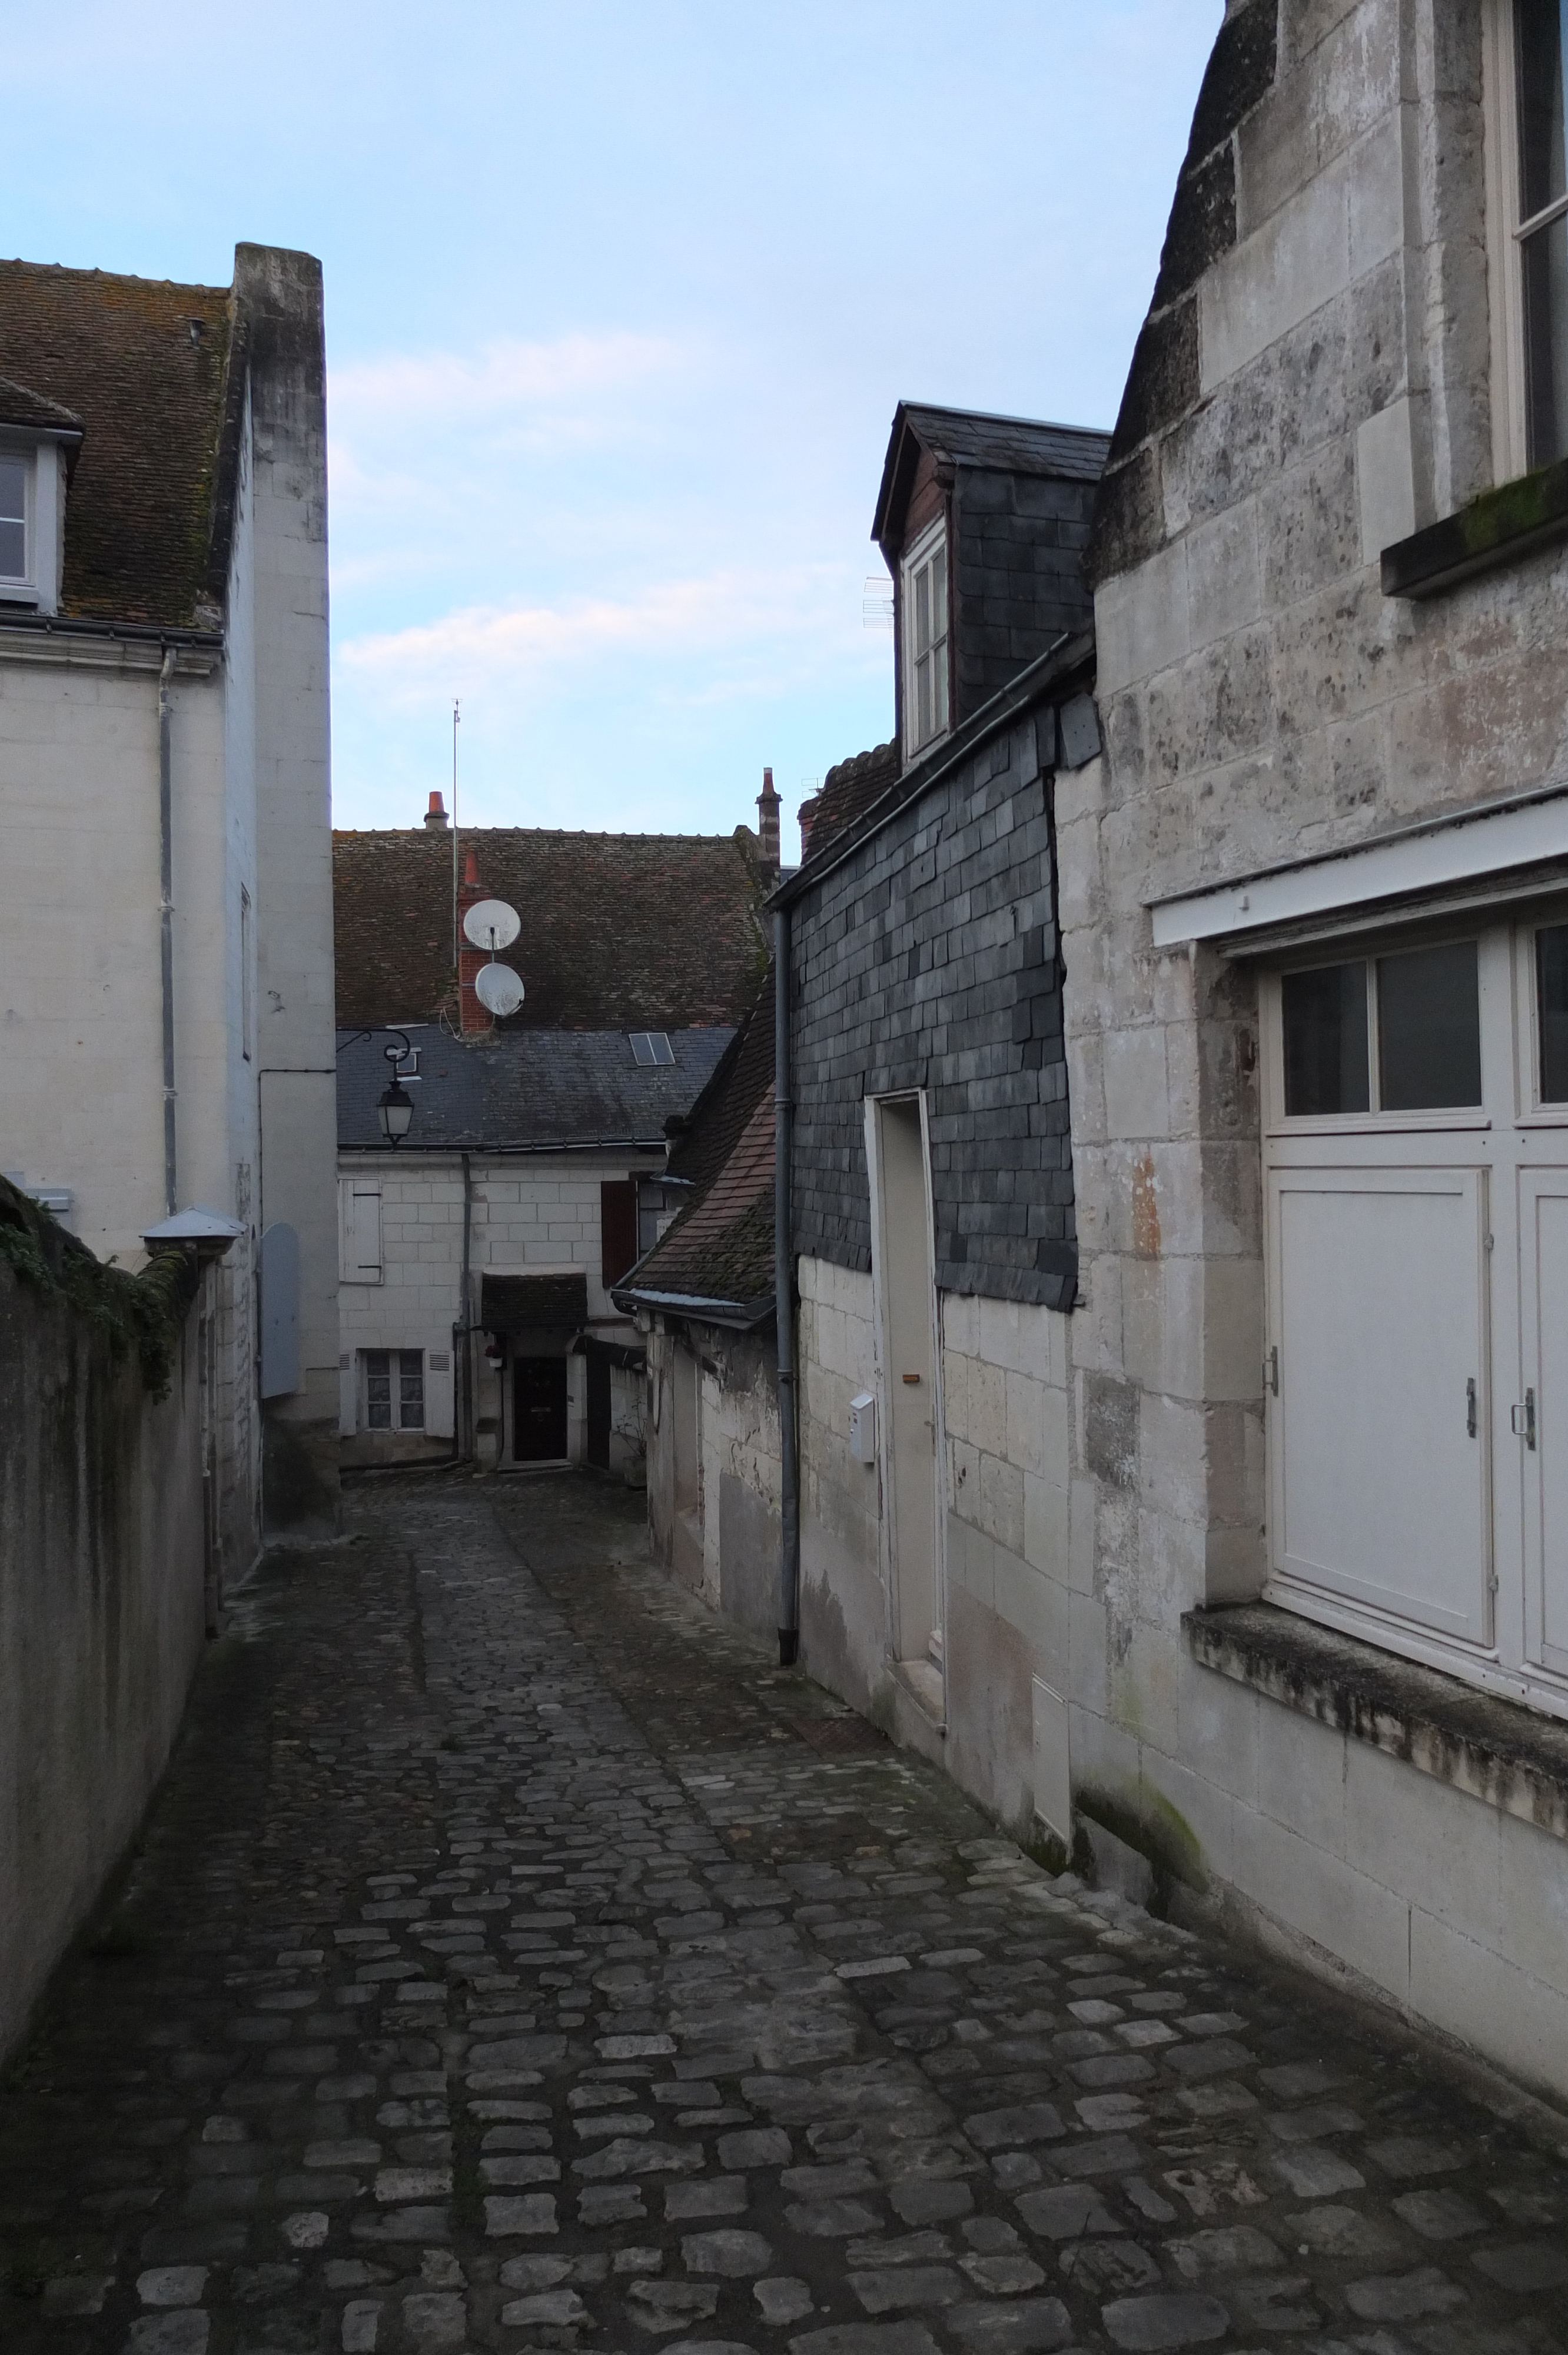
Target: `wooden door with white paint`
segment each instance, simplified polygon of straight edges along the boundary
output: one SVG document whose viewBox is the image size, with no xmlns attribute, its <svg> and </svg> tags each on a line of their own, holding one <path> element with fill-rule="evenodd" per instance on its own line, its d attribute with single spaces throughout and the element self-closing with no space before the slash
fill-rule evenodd
<svg viewBox="0 0 1568 2355">
<path fill-rule="evenodd" d="M 1547 1668 L 1568 1673 L 1568 1168 L 1531 1168 L 1521 1171 L 1520 1232 L 1522 1382 L 1509 1421 L 1522 1468 L 1527 1641 L 1532 1660 Z"/>
<path fill-rule="evenodd" d="M 1486 1644 L 1490 1631 L 1486 1175 L 1481 1169 L 1292 1167 L 1270 1175 L 1273 1318 L 1267 1370 L 1273 1553 L 1276 1574 L 1468 1644 Z"/>
</svg>

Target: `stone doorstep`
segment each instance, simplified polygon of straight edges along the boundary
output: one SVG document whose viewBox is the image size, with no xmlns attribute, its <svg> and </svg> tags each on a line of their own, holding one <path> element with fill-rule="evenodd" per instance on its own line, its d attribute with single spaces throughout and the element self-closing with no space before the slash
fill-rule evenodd
<svg viewBox="0 0 1568 2355">
<path fill-rule="evenodd" d="M 1360 1741 L 1560 1838 L 1568 1839 L 1568 1726 L 1513 1701 L 1265 1603 L 1187 1612 L 1181 1625 L 1192 1660 L 1355 1740 Z"/>
</svg>

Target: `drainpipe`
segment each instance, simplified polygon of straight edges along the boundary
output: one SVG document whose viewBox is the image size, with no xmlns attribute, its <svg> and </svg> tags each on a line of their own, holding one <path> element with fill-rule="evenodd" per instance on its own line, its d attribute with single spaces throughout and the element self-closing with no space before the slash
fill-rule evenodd
<svg viewBox="0 0 1568 2355">
<path fill-rule="evenodd" d="M 472 1401 L 471 1278 L 472 1194 L 471 1155 L 461 1154 L 463 1189 L 462 1263 L 459 1326 L 453 1328 L 457 1353 L 454 1363 L 461 1362 L 460 1409 L 455 1418 L 454 1446 L 460 1460 L 471 1460 L 473 1452 L 473 1404 Z"/>
<path fill-rule="evenodd" d="M 175 659 L 175 650 L 169 646 L 164 652 L 159 677 L 158 697 L 161 893 L 160 900 L 164 1176 L 166 1214 L 174 1217 L 177 1208 L 172 875 L 172 739 L 170 687 Z"/>
<path fill-rule="evenodd" d="M 781 1545 L 779 1590 L 779 1636 L 780 1666 L 793 1667 L 799 1653 L 800 1548 L 790 1202 L 791 1077 L 789 1004 L 790 920 L 787 909 L 777 909 L 774 917 L 776 1104 L 775 1237 L 775 1287 L 778 1380 L 781 1452 Z"/>
</svg>

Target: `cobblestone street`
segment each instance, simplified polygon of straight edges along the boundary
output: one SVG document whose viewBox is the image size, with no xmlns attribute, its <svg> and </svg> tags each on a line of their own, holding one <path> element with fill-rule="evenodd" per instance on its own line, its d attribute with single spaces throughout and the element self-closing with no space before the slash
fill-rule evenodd
<svg viewBox="0 0 1568 2355">
<path fill-rule="evenodd" d="M 1568 2167 L 1402 2041 L 1284 1974 L 1039 1871 L 943 1781 L 647 1571 L 639 1500 L 571 1479 L 358 1492 L 351 1543 L 269 1566 L 205 1666 L 188 1730 L 122 1896 L 65 1972 L 5 2091 L 0 2133 L 0 2344 L 8 2355 L 428 2355 L 482 2348 L 663 2349 L 667 2355 L 1033 2355 L 1033 2350 L 1306 2349 L 1317 2355 L 1491 2355 L 1568 2348 Z"/>
</svg>

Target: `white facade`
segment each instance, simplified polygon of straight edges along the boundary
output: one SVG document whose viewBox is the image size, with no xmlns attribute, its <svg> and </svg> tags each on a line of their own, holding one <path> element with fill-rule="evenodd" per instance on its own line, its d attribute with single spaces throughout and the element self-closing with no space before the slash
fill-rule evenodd
<svg viewBox="0 0 1568 2355">
<path fill-rule="evenodd" d="M 589 1151 L 467 1156 L 447 1150 L 421 1153 L 410 1144 L 392 1152 L 343 1152 L 339 1157 L 339 1425 L 348 1463 L 453 1452 L 462 1434 L 460 1409 L 466 1327 L 471 1369 L 474 1455 L 481 1465 L 506 1469 L 528 1459 L 517 1444 L 514 1360 L 520 1356 L 559 1354 L 565 1360 L 567 1418 L 561 1460 L 582 1462 L 587 1455 L 587 1368 L 582 1356 L 567 1354 L 575 1334 L 564 1328 L 524 1344 L 510 1338 L 489 1359 L 482 1323 L 484 1278 L 579 1276 L 586 1287 L 587 1334 L 605 1342 L 638 1346 L 636 1327 L 616 1312 L 602 1282 L 601 1186 L 661 1176 L 663 1155 Z M 399 1397 L 387 1422 L 372 1424 L 366 1360 L 384 1352 L 418 1355 L 421 1421 L 403 1422 Z M 613 1467 L 640 1477 L 641 1384 L 614 1369 L 610 1386 Z M 465 1186 L 468 1199 L 469 1307 L 464 1311 Z"/>
<path fill-rule="evenodd" d="M 284 1221 L 301 1236 L 300 1388 L 267 1401 L 277 1518 L 330 1511 L 336 1346 L 333 985 L 327 688 L 326 527 L 320 266 L 304 256 L 245 246 L 237 250 L 226 465 L 231 516 L 224 605 L 202 629 L 132 628 L 66 618 L 48 630 L 0 608 L 0 1119 L 5 1168 L 31 1189 L 69 1194 L 62 1220 L 101 1255 L 139 1264 L 144 1233 L 174 1209 L 202 1204 L 243 1228 L 217 1277 L 220 1322 L 214 1400 L 226 1572 L 245 1569 L 260 1537 L 263 1423 L 256 1373 L 255 1268 L 260 1231 Z M 172 1167 L 164 1116 L 164 1011 L 161 965 L 161 732 L 165 729 L 169 773 L 174 1092 Z"/>
</svg>

